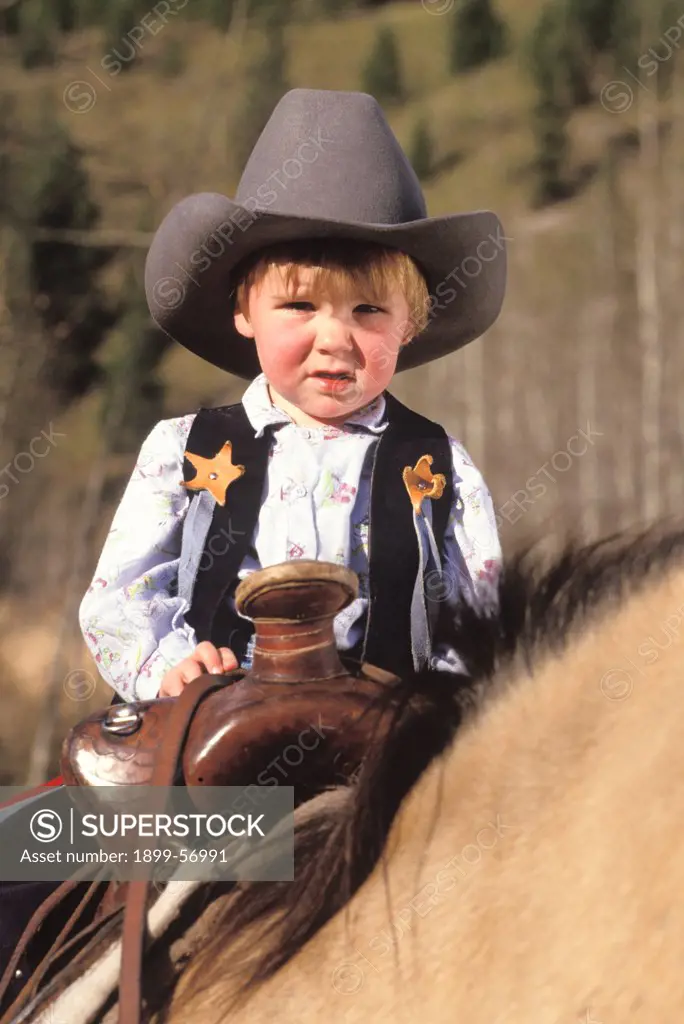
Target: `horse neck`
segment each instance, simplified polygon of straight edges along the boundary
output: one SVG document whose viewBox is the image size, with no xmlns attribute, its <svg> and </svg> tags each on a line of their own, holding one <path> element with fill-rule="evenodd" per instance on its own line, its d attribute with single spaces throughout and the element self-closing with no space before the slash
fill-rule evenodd
<svg viewBox="0 0 684 1024">
<path fill-rule="evenodd" d="M 497 845 L 524 831 L 524 822 L 538 813 L 540 805 L 567 804 L 573 793 L 600 776 L 603 786 L 617 786 L 628 765 L 630 777 L 638 775 L 661 748 L 669 750 L 684 733 L 684 689 L 681 678 L 681 664 L 684 653 L 684 569 L 674 570 L 631 594 L 616 610 L 607 603 L 590 613 L 587 621 L 578 625 L 561 653 L 539 650 L 530 673 L 519 661 L 509 668 L 443 757 L 436 760 L 420 779 L 400 809 L 387 847 L 391 872 L 405 864 L 407 885 L 413 864 L 452 857 L 477 840 L 478 833 L 498 816 L 508 827 L 499 829 Z M 492 835 L 481 835 L 480 844 L 492 841 Z"/>
</svg>

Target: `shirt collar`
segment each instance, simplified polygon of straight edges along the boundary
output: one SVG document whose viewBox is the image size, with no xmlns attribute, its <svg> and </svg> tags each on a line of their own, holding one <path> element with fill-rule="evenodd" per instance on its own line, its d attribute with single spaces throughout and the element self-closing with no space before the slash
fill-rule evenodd
<svg viewBox="0 0 684 1024">
<path fill-rule="evenodd" d="M 250 422 L 254 428 L 256 437 L 260 437 L 267 426 L 280 426 L 294 423 L 291 417 L 284 411 L 276 407 L 271 400 L 265 375 L 261 373 L 252 381 L 241 400 Z M 340 428 L 323 427 L 314 429 L 339 430 L 340 433 L 344 432 L 344 428 L 355 427 L 374 433 L 381 433 L 387 426 L 385 397 L 381 394 L 369 403 L 355 411 Z"/>
</svg>

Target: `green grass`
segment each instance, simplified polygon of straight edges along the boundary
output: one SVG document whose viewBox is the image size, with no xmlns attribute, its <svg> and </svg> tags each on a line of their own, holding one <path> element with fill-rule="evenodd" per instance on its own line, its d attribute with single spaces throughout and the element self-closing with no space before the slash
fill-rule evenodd
<svg viewBox="0 0 684 1024">
<path fill-rule="evenodd" d="M 153 229 L 173 203 L 190 192 L 209 190 L 233 194 L 238 181 L 231 157 L 230 120 L 241 95 L 246 67 L 259 51 L 260 38 L 253 29 L 240 38 L 229 37 L 180 15 L 155 37 L 145 37 L 143 49 L 130 70 L 111 78 L 100 65 L 103 41 L 95 29 L 65 39 L 57 67 L 25 73 L 12 58 L 5 60 L 0 71 L 0 87 L 13 90 L 28 107 L 34 106 L 45 89 L 55 98 L 56 111 L 85 152 L 96 198 L 102 208 L 102 227 Z M 299 23 L 287 29 L 290 85 L 329 89 L 360 89 L 361 71 L 380 24 L 391 25 L 397 36 L 409 101 L 386 112 L 401 143 L 407 148 L 417 116 L 426 113 L 435 143 L 439 173 L 423 185 L 430 215 L 479 208 L 495 209 L 516 241 L 510 257 L 512 287 L 525 280 L 530 257 L 521 237 L 561 221 L 563 225 L 561 248 L 570 249 L 569 225 L 577 236 L 590 239 L 593 226 L 590 191 L 548 212 L 531 213 L 529 167 L 534 154 L 529 114 L 534 96 L 521 58 L 521 44 L 539 12 L 542 0 L 501 0 L 499 6 L 513 42 L 509 54 L 495 63 L 454 78 L 447 68 L 447 17 L 428 13 L 420 3 L 396 3 L 329 22 Z M 242 385 L 179 348 L 167 355 L 162 374 L 168 388 L 167 411 L 171 416 L 208 402 L 238 398 Z M 634 111 L 615 117 L 596 105 L 573 118 L 572 131 L 577 163 L 599 162 L 608 137 L 633 128 Z M 75 438 L 74 460 L 82 466 L 92 454 L 96 402 L 90 398 L 67 416 Z M 160 71 L 161 56 L 171 37 L 182 41 L 187 50 L 185 72 L 174 78 L 165 78 Z M 93 88 L 94 106 L 86 113 L 69 112 L 63 101 L 64 92 L 77 80 Z M 108 270 L 105 282 L 120 295 L 122 264 Z"/>
</svg>

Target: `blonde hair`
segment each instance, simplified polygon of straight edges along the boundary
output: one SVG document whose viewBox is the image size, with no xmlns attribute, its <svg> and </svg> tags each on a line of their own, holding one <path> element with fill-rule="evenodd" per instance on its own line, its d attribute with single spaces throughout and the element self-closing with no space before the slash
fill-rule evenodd
<svg viewBox="0 0 684 1024">
<path fill-rule="evenodd" d="M 381 304 L 391 290 L 400 289 L 410 307 L 406 334 L 407 340 L 421 333 L 428 324 L 431 304 L 426 279 L 414 260 L 402 251 L 355 240 L 326 238 L 280 243 L 258 251 L 240 265 L 234 275 L 234 308 L 247 317 L 249 291 L 262 281 L 272 267 L 281 267 L 287 292 L 294 294 L 297 287 L 299 267 L 308 267 L 314 270 L 311 282 L 311 297 L 317 302 L 325 295 L 342 301 L 360 293 L 370 304 Z"/>
</svg>

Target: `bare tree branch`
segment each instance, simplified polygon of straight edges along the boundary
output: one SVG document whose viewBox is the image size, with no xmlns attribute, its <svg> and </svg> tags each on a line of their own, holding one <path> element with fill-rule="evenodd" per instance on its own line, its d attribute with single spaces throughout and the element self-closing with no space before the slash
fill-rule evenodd
<svg viewBox="0 0 684 1024">
<path fill-rule="evenodd" d="M 659 167 L 658 107 L 656 95 L 651 91 L 639 91 L 637 95 L 639 146 L 639 163 L 641 179 L 636 206 L 637 224 L 636 253 L 637 281 L 638 328 L 642 373 L 642 402 L 641 415 L 642 441 L 642 464 L 641 511 L 645 522 L 654 521 L 661 513 L 660 473 L 661 453 L 660 411 L 662 387 L 662 362 L 657 261 L 657 233 L 659 201 L 658 171 Z M 646 45 L 653 27 L 653 12 L 645 11 L 642 15 L 642 41 Z"/>
</svg>

